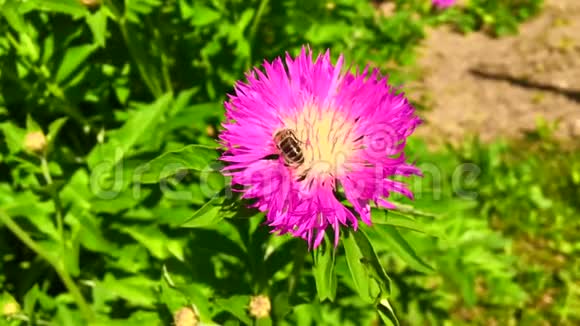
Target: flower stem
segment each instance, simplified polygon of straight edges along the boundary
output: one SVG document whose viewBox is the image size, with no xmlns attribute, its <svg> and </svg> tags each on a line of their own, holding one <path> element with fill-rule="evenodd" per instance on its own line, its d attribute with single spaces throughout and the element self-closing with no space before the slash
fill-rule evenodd
<svg viewBox="0 0 580 326">
<path fill-rule="evenodd" d="M 259 26 L 261 19 L 264 14 L 268 4 L 269 0 L 261 0 L 255 16 L 251 26 L 250 25 L 249 35 L 248 39 L 251 47 L 249 48 L 254 48 L 254 40 L 256 36 L 257 30 Z M 252 56 L 251 49 L 250 52 L 248 60 L 247 69 L 250 69 L 253 61 Z"/>
<path fill-rule="evenodd" d="M 57 193 L 52 193 L 53 189 L 51 189 L 53 200 L 55 204 L 56 218 L 56 222 L 57 230 L 63 247 L 62 256 L 66 252 L 65 239 L 64 229 L 63 222 L 62 211 L 59 198 Z M 41 167 L 42 173 L 47 184 L 50 188 L 52 186 L 53 182 L 51 175 L 49 170 L 48 163 L 45 156 L 41 156 Z"/>
<path fill-rule="evenodd" d="M 250 41 L 253 41 L 262 17 L 264 13 L 269 1 L 267 0 L 261 0 L 259 6 L 252 24 L 250 28 L 249 37 Z"/>
<path fill-rule="evenodd" d="M 29 248 L 49 263 L 55 270 L 69 292 L 73 297 L 86 320 L 90 322 L 94 321 L 95 317 L 93 312 L 83 296 L 81 292 L 61 263 L 37 243 L 9 216 L 0 210 L 0 221 L 21 241 Z"/>
<path fill-rule="evenodd" d="M 290 298 L 294 295 L 296 288 L 300 278 L 301 273 L 303 269 L 305 259 L 308 252 L 305 243 L 302 241 L 298 241 L 294 249 L 293 256 L 293 264 L 291 273 L 288 279 L 288 291 Z"/>
<path fill-rule="evenodd" d="M 47 160 L 46 161 L 46 157 L 42 156 L 41 159 L 41 167 L 42 173 L 44 177 L 46 182 L 48 185 L 52 185 L 53 182 L 50 173 Z"/>
<path fill-rule="evenodd" d="M 138 42 L 132 36 L 133 31 L 129 31 L 129 23 L 127 23 L 126 19 L 122 18 L 119 25 L 125 43 L 143 81 L 151 93 L 155 98 L 159 98 L 163 93 L 158 82 L 155 78 L 151 78 L 151 74 L 148 69 L 149 63 L 145 57 L 145 51 Z"/>
</svg>

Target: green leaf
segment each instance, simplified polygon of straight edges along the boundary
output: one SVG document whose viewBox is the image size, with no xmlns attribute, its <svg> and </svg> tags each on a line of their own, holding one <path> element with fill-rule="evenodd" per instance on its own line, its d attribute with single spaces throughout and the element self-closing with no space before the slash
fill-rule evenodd
<svg viewBox="0 0 580 326">
<path fill-rule="evenodd" d="M 250 7 L 250 8 L 245 9 L 236 23 L 236 29 L 239 31 L 245 31 L 246 29 L 250 24 L 254 18 L 255 16 L 255 9 Z"/>
<path fill-rule="evenodd" d="M 394 203 L 396 206 L 397 212 L 403 214 L 405 213 L 417 216 L 430 217 L 431 217 L 435 218 L 439 216 L 430 212 L 426 212 L 415 208 L 413 206 L 400 203 Z"/>
<path fill-rule="evenodd" d="M 3 291 L 1 292 L 0 293 L 0 308 L 4 313 L 0 313 L 1 314 L 6 315 L 6 310 L 9 310 L 10 314 L 12 314 L 19 313 L 21 308 L 17 301 L 14 298 L 10 293 Z"/>
<path fill-rule="evenodd" d="M 363 230 L 359 230 L 358 232 L 354 232 L 354 237 L 360 250 L 364 257 L 363 263 L 369 272 L 370 276 L 377 280 L 381 288 L 382 293 L 382 297 L 390 295 L 391 288 L 390 283 L 391 281 L 380 262 L 371 242 Z"/>
<path fill-rule="evenodd" d="M 39 9 L 42 10 L 61 13 L 68 14 L 74 16 L 83 16 L 88 12 L 81 2 L 77 0 L 31 0 L 36 3 L 34 6 Z"/>
<path fill-rule="evenodd" d="M 129 317 L 114 319 L 108 319 L 104 321 L 99 320 L 91 323 L 90 326 L 135 326 L 154 325 L 156 326 L 160 325 L 158 312 L 154 312 L 140 310 L 135 312 Z"/>
<path fill-rule="evenodd" d="M 19 11 L 22 2 L 15 0 L 8 0 L 3 3 L 0 9 L 0 14 L 2 14 L 10 26 L 19 33 L 27 33 L 27 23 L 23 15 L 20 10 Z"/>
<path fill-rule="evenodd" d="M 219 103 L 209 102 L 207 103 L 202 103 L 189 106 L 185 106 L 176 112 L 176 114 L 167 120 L 167 128 L 170 130 L 174 130 L 182 128 L 191 128 L 192 126 L 200 128 L 204 128 L 206 124 L 206 120 L 213 119 L 219 119 L 219 117 L 223 116 L 223 106 Z"/>
<path fill-rule="evenodd" d="M 54 252 L 62 252 L 63 258 L 63 264 L 67 271 L 68 270 L 71 276 L 75 277 L 79 276 L 80 272 L 80 238 L 77 234 L 70 237 L 64 244 L 64 249 L 61 243 L 61 246 L 61 248 Z M 55 240 L 62 243 L 63 241 L 57 234 L 57 238 Z"/>
<path fill-rule="evenodd" d="M 104 7 L 100 7 L 98 11 L 93 14 L 88 14 L 86 17 L 86 21 L 93 35 L 95 44 L 101 47 L 105 47 L 106 42 L 107 24 L 107 18 L 108 20 L 107 12 Z"/>
<path fill-rule="evenodd" d="M 162 74 L 159 67 L 158 60 L 159 58 L 152 54 L 148 43 L 141 41 L 149 37 L 144 35 L 142 29 L 138 27 L 141 23 L 136 15 L 132 18 L 129 8 L 127 8 L 126 15 L 128 20 L 136 23 L 133 24 L 122 22 L 121 29 L 124 35 L 126 45 L 143 81 L 146 85 L 151 93 L 156 98 L 161 98 L 164 92 L 162 85 Z"/>
<path fill-rule="evenodd" d="M 343 244 L 348 265 L 353 282 L 361 298 L 368 303 L 374 304 L 382 297 L 387 297 L 390 293 L 390 281 L 379 262 L 370 242 L 362 230 L 356 231 L 348 230 L 346 235 L 343 239 Z"/>
<path fill-rule="evenodd" d="M 53 147 L 56 137 L 60 131 L 61 129 L 68 119 L 68 117 L 64 117 L 58 119 L 54 121 L 49 125 L 47 137 L 47 141 L 49 150 L 48 151 L 50 152 L 52 147 Z"/>
<path fill-rule="evenodd" d="M 419 257 L 411 246 L 404 238 L 395 227 L 388 225 L 381 225 L 369 229 L 369 232 L 377 232 L 380 238 L 382 238 L 399 256 L 402 259 L 411 267 L 418 271 L 425 273 L 430 273 L 434 271 L 432 267 L 430 266 Z"/>
<path fill-rule="evenodd" d="M 194 215 L 180 226 L 184 228 L 199 228 L 214 225 L 218 223 L 225 218 L 225 214 L 222 213 L 222 209 L 225 198 L 222 196 L 216 196 L 207 202 L 199 209 L 193 214 Z"/>
<path fill-rule="evenodd" d="M 68 48 L 68 49 L 63 58 L 60 66 L 57 71 L 56 76 L 56 81 L 59 85 L 68 78 L 72 73 L 78 69 L 80 65 L 84 63 L 89 56 L 98 48 L 97 44 L 87 44 Z"/>
<path fill-rule="evenodd" d="M 272 324 L 272 319 L 268 317 L 266 318 L 260 318 L 256 319 L 254 326 L 271 326 Z"/>
<path fill-rule="evenodd" d="M 399 322 L 395 315 L 392 307 L 387 299 L 385 298 L 386 299 L 381 299 L 378 305 L 377 306 L 377 310 L 380 317 L 383 322 L 388 326 L 398 326 Z"/>
<path fill-rule="evenodd" d="M 21 128 L 17 126 L 11 122 L 0 123 L 0 129 L 4 135 L 4 141 L 5 141 L 10 153 L 15 154 L 22 150 L 25 137 L 26 133 L 26 130 Z"/>
<path fill-rule="evenodd" d="M 157 7 L 161 6 L 164 2 L 161 0 L 133 0 L 129 1 L 126 1 L 125 15 L 128 21 L 135 23 L 141 23 L 139 16 L 140 14 L 145 15 L 150 13 Z"/>
<path fill-rule="evenodd" d="M 412 216 L 408 216 L 397 211 L 388 211 L 380 209 L 372 209 L 372 220 L 373 224 L 385 225 L 389 225 L 393 226 L 407 229 L 426 234 L 437 237 L 442 235 L 437 231 L 428 229 L 428 227 Z"/>
<path fill-rule="evenodd" d="M 313 261 L 314 259 L 313 273 L 315 280 L 318 296 L 321 302 L 327 299 L 333 302 L 336 296 L 337 283 L 337 279 L 335 271 L 335 260 L 336 250 L 329 240 L 325 237 L 324 243 L 313 251 Z"/>
<path fill-rule="evenodd" d="M 78 237 L 81 244 L 84 248 L 92 251 L 107 254 L 117 249 L 115 245 L 107 240 L 103 234 L 100 222 L 96 217 L 86 212 L 85 213 L 71 214 L 70 219 L 66 219 L 68 224 L 72 225 L 73 231 L 78 233 Z"/>
<path fill-rule="evenodd" d="M 337 21 L 332 23 L 316 23 L 311 25 L 305 36 L 307 40 L 315 44 L 319 44 L 330 43 L 338 41 L 345 39 L 345 31 L 353 30 L 351 26 L 350 28 L 345 21 Z"/>
<path fill-rule="evenodd" d="M 461 277 L 458 278 L 461 293 L 467 307 L 474 307 L 477 302 L 476 285 L 475 277 L 471 271 L 464 271 Z"/>
<path fill-rule="evenodd" d="M 211 293 L 210 289 L 199 284 L 193 283 L 188 283 L 186 284 L 175 284 L 174 288 L 178 291 L 182 293 L 188 300 L 191 305 L 194 306 L 199 313 L 201 322 L 207 323 L 211 323 L 211 308 L 213 308 L 209 301 Z"/>
<path fill-rule="evenodd" d="M 37 312 L 36 305 L 41 292 L 37 283 L 25 294 L 23 301 L 23 309 L 27 316 L 28 316 L 33 320 L 35 320 L 36 316 L 36 310 Z"/>
<path fill-rule="evenodd" d="M 136 144 L 141 144 L 150 140 L 152 136 L 152 132 L 160 122 L 163 115 L 170 107 L 172 100 L 172 96 L 168 93 L 161 97 L 153 103 L 148 105 L 138 105 L 137 110 L 133 111 L 130 117 L 121 128 L 112 132 L 109 140 L 103 144 L 97 145 L 89 155 L 87 159 L 89 166 L 92 171 L 98 165 L 102 163 L 107 165 L 111 170 Z"/>
<path fill-rule="evenodd" d="M 26 129 L 27 133 L 39 131 L 41 132 L 43 131 L 39 124 L 32 118 L 30 114 L 28 114 L 26 120 Z"/>
<path fill-rule="evenodd" d="M 10 188 L 3 184 L 0 188 L 0 209 L 8 215 L 16 217 L 32 217 L 34 222 L 38 221 L 51 214 L 54 212 L 54 205 L 52 201 L 43 201 L 36 195 L 30 191 L 18 192 L 13 192 Z M 48 224 L 52 227 L 52 222 Z"/>
<path fill-rule="evenodd" d="M 356 289 L 360 296 L 365 302 L 372 303 L 374 302 L 378 295 L 378 288 L 375 294 L 371 294 L 371 284 L 365 269 L 361 262 L 364 258 L 355 240 L 352 232 L 348 231 L 347 235 L 344 236 L 342 241 L 345 251 L 347 262 L 352 279 Z"/>
<path fill-rule="evenodd" d="M 58 325 L 65 326 L 76 326 L 82 324 L 82 320 L 81 316 L 79 312 L 69 308 L 64 304 L 59 304 L 57 308 L 57 314 L 56 318 L 58 321 Z"/>
<path fill-rule="evenodd" d="M 121 298 L 134 305 L 153 308 L 157 300 L 156 295 L 154 290 L 157 286 L 157 282 L 148 279 L 143 276 L 139 276 L 117 279 L 111 274 L 107 274 L 103 281 L 95 282 L 94 291 L 98 291 L 98 295 L 108 300 L 112 300 Z"/>
<path fill-rule="evenodd" d="M 147 163 L 145 170 L 141 177 L 140 181 L 145 184 L 150 183 L 157 183 L 161 180 L 185 170 L 206 171 L 211 171 L 210 167 L 210 163 L 214 161 L 218 158 L 218 153 L 215 148 L 199 145 L 190 145 L 179 150 L 165 153 Z"/>
<path fill-rule="evenodd" d="M 194 26 L 204 26 L 209 25 L 217 21 L 221 18 L 221 14 L 219 12 L 212 9 L 206 6 L 200 5 L 199 2 L 195 2 L 195 5 L 192 11 L 191 24 Z"/>
<path fill-rule="evenodd" d="M 216 299 L 216 303 L 219 307 L 225 311 L 229 312 L 236 317 L 246 325 L 252 325 L 252 319 L 248 316 L 248 312 L 246 308 L 250 302 L 250 296 L 242 295 L 237 295 L 224 299 Z"/>
<path fill-rule="evenodd" d="M 181 244 L 182 241 L 175 239 L 171 239 L 155 225 L 150 225 L 146 226 L 142 225 L 132 225 L 130 226 L 124 225 L 122 226 L 118 226 L 121 232 L 128 234 L 145 247 L 146 247 L 153 256 L 159 259 L 165 259 L 171 256 L 171 252 L 169 251 L 169 247 L 173 241 Z"/>
<path fill-rule="evenodd" d="M 134 207 L 139 204 L 141 198 L 145 198 L 151 193 L 151 189 L 141 189 L 139 193 L 139 198 L 137 198 L 134 189 L 129 189 L 122 192 L 111 198 L 106 197 L 102 198 L 96 198 L 92 199 L 91 204 L 91 209 L 93 212 L 100 213 L 118 214 L 120 212 Z"/>
</svg>

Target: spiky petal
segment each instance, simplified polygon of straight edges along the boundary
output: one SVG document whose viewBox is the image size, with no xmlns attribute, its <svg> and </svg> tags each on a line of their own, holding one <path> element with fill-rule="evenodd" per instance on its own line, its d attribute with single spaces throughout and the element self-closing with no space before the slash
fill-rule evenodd
<svg viewBox="0 0 580 326">
<path fill-rule="evenodd" d="M 420 175 L 419 169 L 405 162 L 404 148 L 406 141 L 420 121 L 404 95 L 388 85 L 386 77 L 381 76 L 377 70 L 352 73 L 343 71 L 343 56 L 339 57 L 337 63 L 332 65 L 329 51 L 314 58 L 311 50 L 303 48 L 300 54 L 294 58 L 287 54 L 284 61 L 279 57 L 272 62 L 264 61 L 264 72 L 256 68 L 247 75 L 247 82 L 236 82 L 235 92 L 225 104 L 227 118 L 219 138 L 226 150 L 221 158 L 227 165 L 223 172 L 232 177 L 232 183 L 243 186 L 243 198 L 254 200 L 253 206 L 265 213 L 267 224 L 280 234 L 288 233 L 307 240 L 311 248 L 318 247 L 329 226 L 334 230 L 335 246 L 338 242 L 340 226 L 345 225 L 358 229 L 359 220 L 371 225 L 370 203 L 387 208 L 393 207 L 386 199 L 392 191 L 411 197 L 411 193 L 403 183 L 388 179 L 393 176 Z M 281 129 L 290 129 L 298 141 L 305 161 L 298 166 L 289 166 L 284 163 L 283 155 L 274 140 L 274 135 Z M 349 201 L 349 208 L 341 201 Z"/>
</svg>

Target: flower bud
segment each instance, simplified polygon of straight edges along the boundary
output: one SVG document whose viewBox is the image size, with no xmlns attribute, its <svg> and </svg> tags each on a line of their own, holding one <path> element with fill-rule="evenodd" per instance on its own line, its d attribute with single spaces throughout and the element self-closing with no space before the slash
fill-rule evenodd
<svg viewBox="0 0 580 326">
<path fill-rule="evenodd" d="M 328 1 L 330 2 L 326 2 L 325 6 L 327 10 L 331 11 L 335 9 L 336 7 L 336 3 L 332 1 Z"/>
<path fill-rule="evenodd" d="M 20 305 L 15 301 L 7 301 L 2 307 L 2 315 L 7 316 L 11 316 L 16 314 L 20 312 Z"/>
<path fill-rule="evenodd" d="M 100 6 L 101 2 L 101 0 L 80 0 L 81 4 L 82 4 L 88 8 L 91 9 L 95 9 Z"/>
<path fill-rule="evenodd" d="M 37 154 L 41 154 L 44 153 L 47 147 L 47 140 L 45 136 L 42 131 L 33 131 L 26 134 L 24 142 L 24 146 L 27 151 Z"/>
<path fill-rule="evenodd" d="M 206 126 L 206 132 L 207 136 L 212 137 L 210 138 L 215 138 L 217 134 L 217 130 L 212 124 Z"/>
<path fill-rule="evenodd" d="M 174 316 L 174 322 L 175 326 L 195 326 L 199 324 L 199 317 L 195 311 L 190 307 L 183 307 L 176 312 Z"/>
<path fill-rule="evenodd" d="M 264 295 L 252 296 L 249 307 L 250 316 L 251 315 L 256 318 L 265 318 L 269 317 L 271 306 L 270 299 Z"/>
</svg>

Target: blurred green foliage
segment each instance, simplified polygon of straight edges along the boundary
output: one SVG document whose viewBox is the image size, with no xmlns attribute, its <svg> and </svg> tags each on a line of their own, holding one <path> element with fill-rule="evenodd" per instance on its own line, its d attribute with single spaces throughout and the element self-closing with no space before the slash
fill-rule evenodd
<svg viewBox="0 0 580 326">
<path fill-rule="evenodd" d="M 398 9 L 413 11 L 422 17 L 421 21 L 429 25 L 450 24 L 457 30 L 462 32 L 467 33 L 479 30 L 483 30 L 494 36 L 503 36 L 517 33 L 519 24 L 536 15 L 541 10 L 544 0 L 458 0 L 455 5 L 444 9 L 437 9 L 430 5 L 428 1 L 418 0 L 395 0 Z"/>
<path fill-rule="evenodd" d="M 189 306 L 204 324 L 365 325 L 380 322 L 397 324 L 393 311 L 403 325 L 578 323 L 580 307 L 579 266 L 573 258 L 580 249 L 575 218 L 579 212 L 580 156 L 550 140 L 549 132 L 540 130 L 533 142 L 482 144 L 470 140 L 460 147 L 429 151 L 419 139 L 409 144 L 410 155 L 426 173 L 424 178 L 411 181 L 417 197 L 413 203 L 400 198 L 398 211 L 373 211 L 374 226 L 346 233 L 336 252 L 328 242 L 311 254 L 301 240 L 271 236 L 258 213 L 239 204 L 219 172 L 215 140 L 224 111 L 221 103 L 236 81 L 254 65 L 309 44 L 315 50 L 331 49 L 334 56 L 342 52 L 354 65 L 377 64 L 384 72 L 389 64 L 408 65 L 414 63 L 414 50 L 429 24 L 456 23 L 464 31 L 490 27 L 500 36 L 539 10 L 540 1 L 470 1 L 467 5 L 441 12 L 432 9 L 429 1 L 397 1 L 396 11 L 386 16 L 379 15 L 374 2 L 349 0 L 332 1 L 150 0 L 100 1 L 54 0 L 0 0 L 0 276 L 0 323 L 10 325 L 140 325 L 171 325 L 177 311 Z M 268 294 L 272 308 L 269 318 L 254 319 L 248 307 L 253 295 Z M 395 72 L 395 82 L 410 78 Z"/>
</svg>

